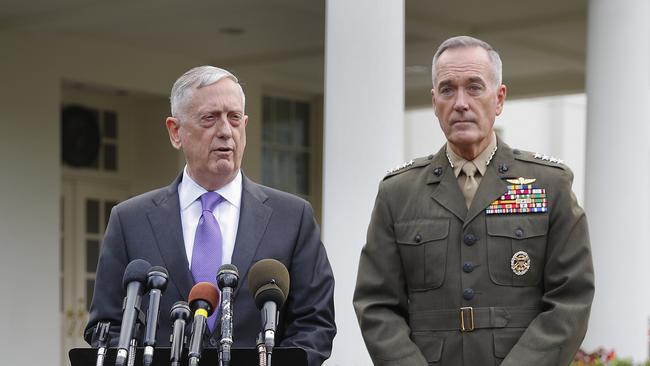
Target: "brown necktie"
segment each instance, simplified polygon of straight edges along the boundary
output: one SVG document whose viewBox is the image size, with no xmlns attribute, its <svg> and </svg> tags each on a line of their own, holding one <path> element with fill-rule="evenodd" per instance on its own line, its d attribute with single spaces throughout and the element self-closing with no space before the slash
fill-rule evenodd
<svg viewBox="0 0 650 366">
<path fill-rule="evenodd" d="M 477 168 L 472 161 L 468 161 L 460 168 L 466 177 L 465 182 L 463 186 L 463 195 L 464 195 L 467 207 L 469 208 L 477 190 L 479 185 L 474 175 L 477 173 Z"/>
</svg>

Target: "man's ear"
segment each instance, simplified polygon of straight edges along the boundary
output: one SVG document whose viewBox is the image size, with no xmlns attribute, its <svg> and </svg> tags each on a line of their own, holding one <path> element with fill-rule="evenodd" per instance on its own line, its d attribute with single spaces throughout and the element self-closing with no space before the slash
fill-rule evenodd
<svg viewBox="0 0 650 366">
<path fill-rule="evenodd" d="M 180 122 L 177 118 L 171 117 L 167 117 L 165 122 L 166 126 L 169 136 L 171 144 L 175 149 L 180 150 L 182 146 L 179 132 L 180 126 Z"/>
<path fill-rule="evenodd" d="M 436 102 L 436 97 L 434 89 L 432 87 L 431 92 L 432 98 L 431 100 L 435 115 L 438 116 L 438 112 L 437 110 L 435 100 Z"/>
<path fill-rule="evenodd" d="M 507 93 L 507 89 L 506 85 L 502 84 L 498 89 L 497 94 L 497 98 L 496 115 L 499 116 L 502 112 Z"/>
</svg>

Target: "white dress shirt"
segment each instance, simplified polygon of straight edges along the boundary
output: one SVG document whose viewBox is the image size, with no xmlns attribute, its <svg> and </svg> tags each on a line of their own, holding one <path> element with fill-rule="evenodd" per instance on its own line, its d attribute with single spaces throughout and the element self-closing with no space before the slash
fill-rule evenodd
<svg viewBox="0 0 650 366">
<path fill-rule="evenodd" d="M 221 264 L 231 263 L 238 227 L 240 212 L 242 192 L 242 175 L 240 170 L 235 177 L 230 183 L 215 191 L 225 199 L 217 207 L 213 213 L 221 229 L 223 242 Z M 199 197 L 207 191 L 193 180 L 187 172 L 187 165 L 183 173 L 183 177 L 178 187 L 181 219 L 185 248 L 188 261 L 191 267 L 194 242 L 197 226 L 202 213 L 202 206 Z"/>
</svg>

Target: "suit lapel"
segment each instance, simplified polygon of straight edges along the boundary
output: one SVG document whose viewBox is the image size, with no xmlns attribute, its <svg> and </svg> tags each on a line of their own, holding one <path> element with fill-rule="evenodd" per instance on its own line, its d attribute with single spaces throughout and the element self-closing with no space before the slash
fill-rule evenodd
<svg viewBox="0 0 650 366">
<path fill-rule="evenodd" d="M 155 206 L 147 215 L 156 238 L 156 243 L 167 268 L 169 272 L 169 277 L 171 281 L 176 287 L 183 299 L 186 300 L 194 283 L 192 276 L 189 270 L 189 265 L 185 249 L 180 213 L 180 207 L 178 193 L 178 185 L 181 180 L 182 174 L 155 200 Z"/>
<path fill-rule="evenodd" d="M 488 166 L 484 177 L 483 177 L 469 209 L 464 224 L 466 226 L 477 216 L 483 211 L 494 201 L 507 192 L 507 184 L 504 179 L 512 177 L 514 158 L 511 148 L 500 140 L 497 140 L 497 152 Z"/>
<path fill-rule="evenodd" d="M 237 267 L 240 274 L 240 284 L 244 281 L 250 267 L 253 258 L 258 248 L 271 216 L 273 209 L 264 203 L 268 197 L 262 191 L 257 184 L 251 181 L 244 175 L 243 180 L 242 199 L 239 222 L 233 255 L 232 262 Z M 243 286 L 239 285 L 235 291 L 234 295 L 236 296 L 239 290 Z"/>
<path fill-rule="evenodd" d="M 459 187 L 457 180 L 446 156 L 446 145 L 444 145 L 434 157 L 431 164 L 432 170 L 427 181 L 428 184 L 437 184 L 431 196 L 437 202 L 455 215 L 461 220 L 464 220 L 467 214 L 467 208 L 465 204 L 465 200 Z M 434 174 L 437 170 L 441 173 L 438 175 Z"/>
</svg>

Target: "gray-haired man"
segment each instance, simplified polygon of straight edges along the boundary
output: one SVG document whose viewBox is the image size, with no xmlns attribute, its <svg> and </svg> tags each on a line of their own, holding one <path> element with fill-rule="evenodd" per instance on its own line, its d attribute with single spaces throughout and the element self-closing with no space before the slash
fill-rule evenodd
<svg viewBox="0 0 650 366">
<path fill-rule="evenodd" d="M 116 206 L 112 211 L 102 246 L 89 322 L 85 333 L 87 341 L 92 344 L 92 329 L 98 321 L 111 321 L 113 334 L 118 334 L 125 291 L 122 286 L 122 274 L 127 264 L 134 259 L 141 258 L 169 270 L 169 283 L 160 305 L 160 328 L 157 334 L 157 345 L 167 346 L 172 325 L 169 316 L 172 305 L 179 300 L 186 300 L 191 288 L 204 277 L 214 280 L 217 270 L 200 271 L 196 268 L 217 268 L 220 263 L 232 263 L 238 267 L 240 275 L 239 286 L 234 295 L 234 347 L 255 346 L 261 324 L 260 313 L 249 294 L 247 273 L 252 264 L 261 259 L 272 258 L 279 260 L 289 269 L 291 278 L 290 292 L 281 311 L 276 336 L 276 347 L 300 347 L 307 350 L 309 365 L 320 365 L 330 354 L 335 332 L 333 299 L 334 281 L 331 269 L 310 204 L 301 198 L 254 183 L 243 175 L 240 168 L 246 143 L 246 126 L 249 121 L 244 109 L 245 96 L 237 78 L 225 70 L 210 66 L 201 66 L 188 71 L 177 80 L 172 89 L 171 100 L 172 116 L 165 119 L 172 147 L 183 151 L 186 159 L 185 169 L 171 185 L 130 199 Z M 215 236 L 198 234 L 200 224 L 208 219 L 216 221 L 219 233 Z M 220 333 L 218 327 L 205 339 L 208 346 L 217 346 Z M 216 205 L 206 209 L 203 196 L 215 197 Z M 196 249 L 219 242 L 214 248 L 200 251 Z M 198 237 L 218 238 L 199 242 Z M 215 258 L 208 258 L 206 253 L 215 254 Z M 146 310 L 146 298 L 141 307 Z"/>
<path fill-rule="evenodd" d="M 486 43 L 474 38 L 462 36 L 449 39 L 440 46 L 433 59 L 432 104 L 448 143 L 435 154 L 414 160 L 388 174 L 380 184 L 360 262 L 354 304 L 366 344 L 375 365 L 516 366 L 549 366 L 568 365 L 585 335 L 594 289 L 594 279 L 586 218 L 571 190 L 572 172 L 557 159 L 512 148 L 496 137 L 492 127 L 496 117 L 502 112 L 507 87 L 501 83 L 501 62 L 498 54 Z"/>
</svg>

